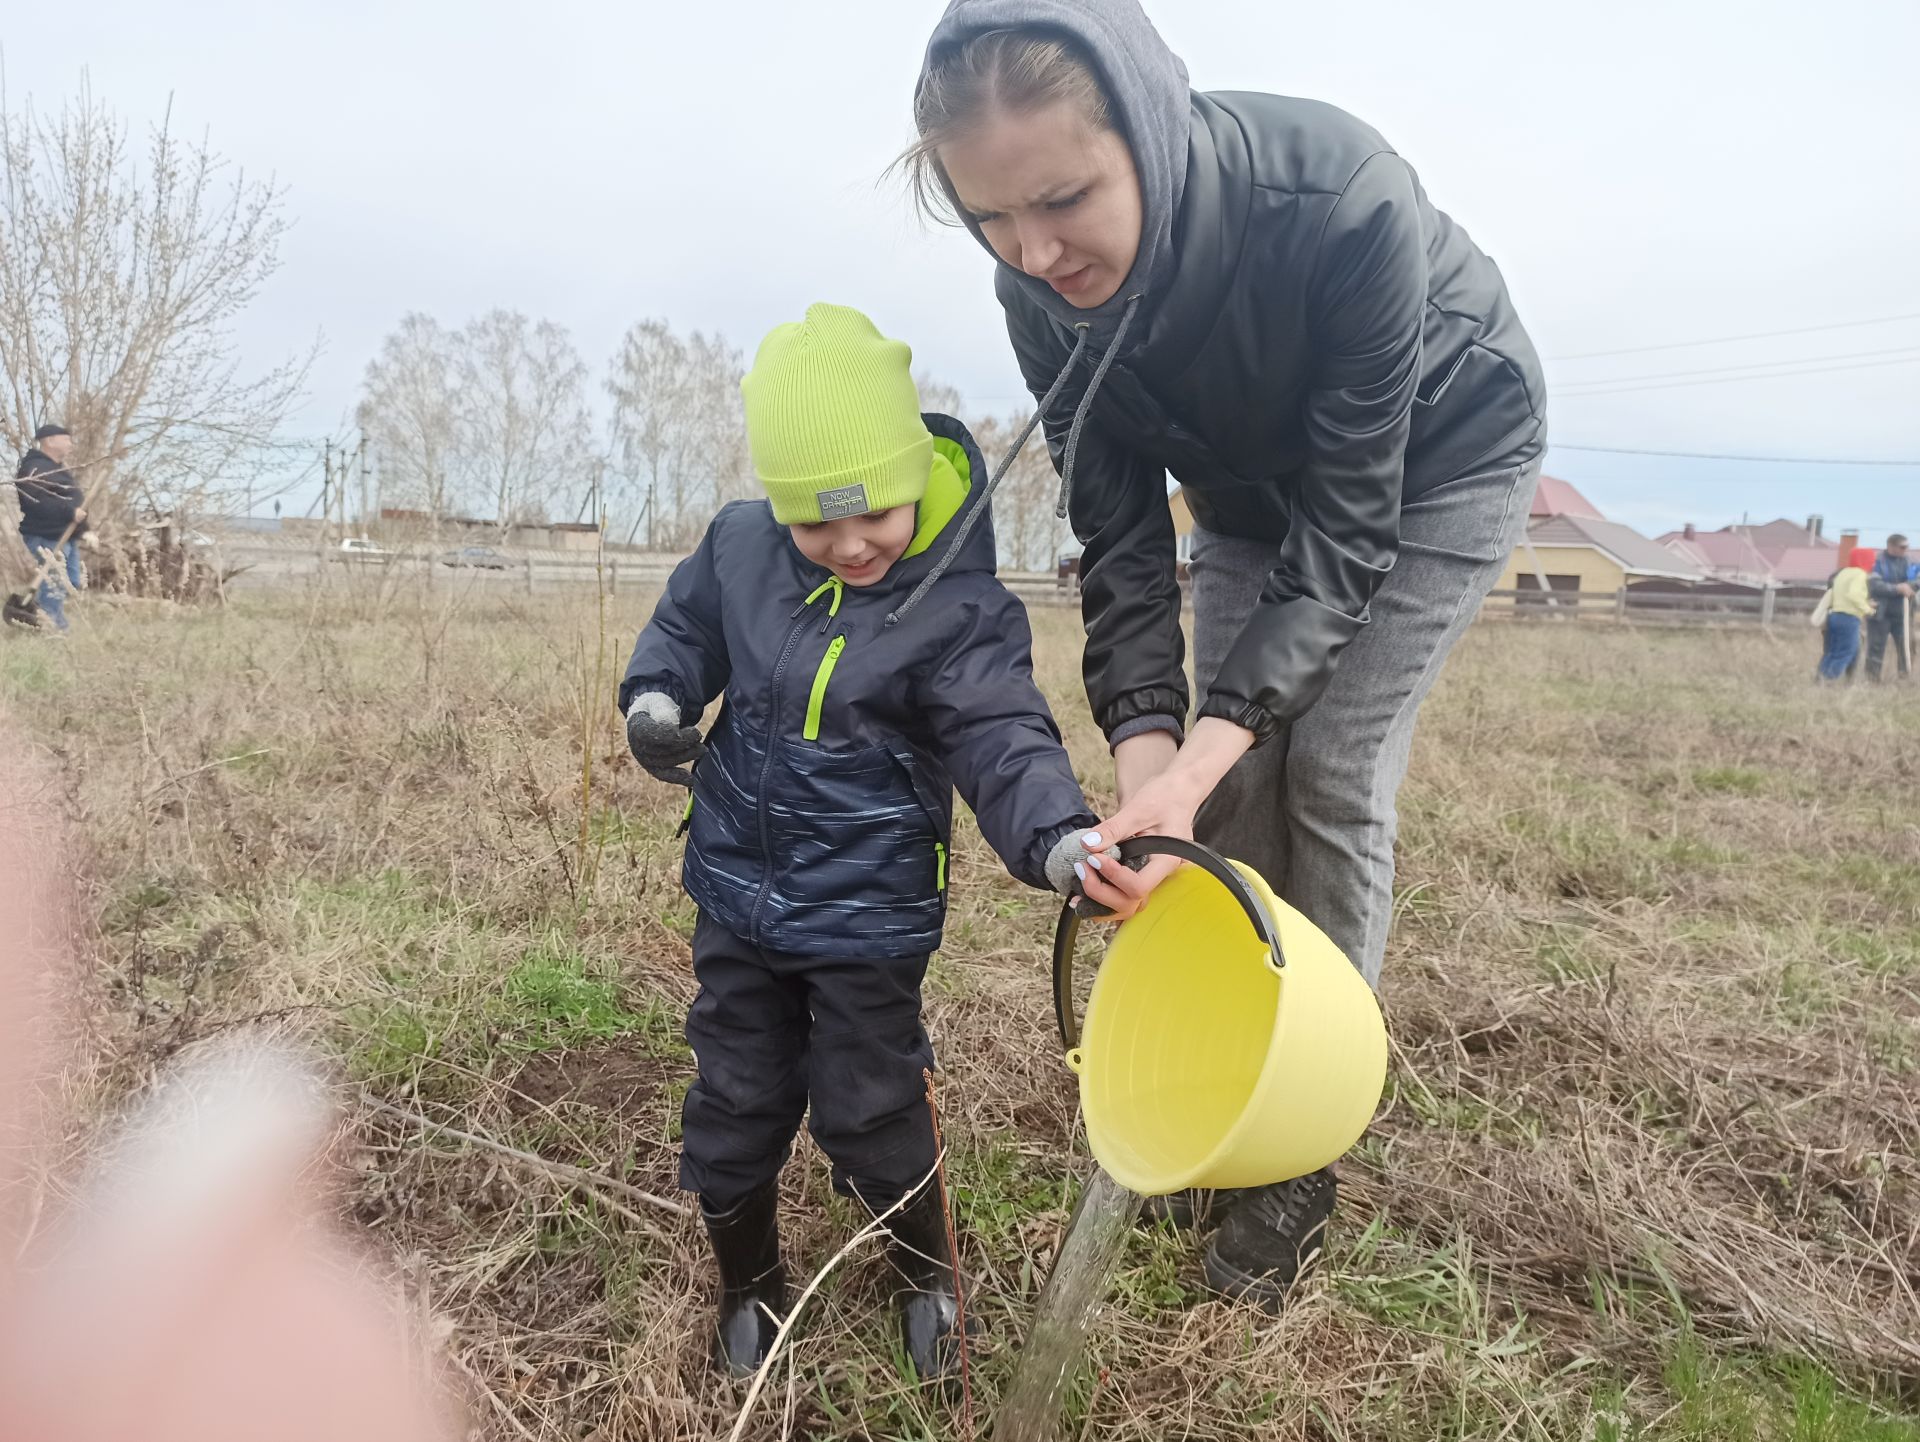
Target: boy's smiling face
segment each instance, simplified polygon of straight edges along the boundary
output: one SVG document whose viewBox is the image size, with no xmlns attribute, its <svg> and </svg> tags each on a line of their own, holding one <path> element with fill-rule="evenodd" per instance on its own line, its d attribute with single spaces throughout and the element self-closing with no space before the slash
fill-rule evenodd
<svg viewBox="0 0 1920 1442">
<path fill-rule="evenodd" d="M 869 587 L 883 580 L 911 543 L 917 526 L 916 506 L 907 504 L 880 511 L 815 523 L 794 524 L 788 528 L 795 544 L 808 560 L 828 570 L 848 586 Z"/>
</svg>

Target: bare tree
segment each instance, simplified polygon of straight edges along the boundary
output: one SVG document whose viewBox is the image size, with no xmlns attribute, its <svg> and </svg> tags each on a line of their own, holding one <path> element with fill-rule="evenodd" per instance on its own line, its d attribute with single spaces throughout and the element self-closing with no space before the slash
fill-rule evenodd
<svg viewBox="0 0 1920 1442">
<path fill-rule="evenodd" d="M 593 463 L 583 452 L 590 425 L 584 394 L 587 371 L 564 328 L 550 321 L 531 322 L 519 312 L 496 310 L 471 323 L 460 332 L 457 428 L 463 470 L 478 493 L 490 495 L 500 526 L 542 522 L 555 507 L 570 514 L 591 487 Z"/>
<path fill-rule="evenodd" d="M 697 472 L 705 494 L 700 497 L 700 506 L 710 512 L 731 501 L 757 493 L 745 429 L 744 410 L 740 387 L 745 368 L 741 352 L 716 333 L 710 336 L 695 331 L 689 340 L 688 353 L 696 400 L 693 430 L 696 453 L 700 462 Z"/>
<path fill-rule="evenodd" d="M 956 388 L 937 380 L 923 372 L 914 378 L 919 395 L 921 411 L 959 418 L 963 414 L 964 400 L 961 394 Z"/>
<path fill-rule="evenodd" d="M 1063 527 L 1054 514 L 1059 484 L 1043 437 L 1036 431 L 1013 462 L 994 497 L 995 532 L 1001 559 L 1010 569 L 1024 571 L 1052 570 Z M 1009 418 L 989 417 L 976 419 L 970 427 L 989 467 L 989 474 L 1001 463 L 1009 446 L 1025 426 L 1028 417 L 1017 414 Z"/>
<path fill-rule="evenodd" d="M 280 189 L 231 168 L 205 144 L 182 141 L 163 123 L 139 154 L 126 129 L 86 92 L 52 116 L 27 105 L 16 112 L 0 84 L 0 437 L 18 448 L 37 423 L 56 418 L 74 430 L 92 515 L 109 520 L 139 506 L 163 510 L 220 503 L 249 488 L 278 461 L 271 438 L 301 391 L 311 356 L 293 359 L 259 376 L 244 371 L 234 339 L 234 324 L 277 268 L 286 223 Z"/>
<path fill-rule="evenodd" d="M 648 319 L 631 326 L 612 362 L 605 387 L 613 402 L 610 424 L 617 491 L 633 508 L 636 529 L 645 522 L 648 548 L 657 549 L 675 525 L 662 526 L 662 507 L 671 507 L 677 522 L 684 500 L 674 493 L 678 473 L 688 457 L 688 420 L 693 397 L 686 347 L 664 320 Z"/>
<path fill-rule="evenodd" d="M 606 387 L 615 404 L 611 419 L 612 449 L 622 487 L 644 520 L 649 546 L 671 550 L 690 549 L 720 505 L 756 492 L 739 391 L 743 363 L 741 353 L 718 334 L 692 333 L 683 340 L 663 321 L 649 319 L 631 327 L 613 361 Z"/>
<path fill-rule="evenodd" d="M 357 412 L 358 425 L 379 462 L 383 496 L 424 511 L 435 528 L 457 508 L 461 475 L 458 384 L 460 365 L 458 338 L 444 330 L 432 316 L 411 312 L 385 340 L 380 355 L 368 364 Z"/>
</svg>

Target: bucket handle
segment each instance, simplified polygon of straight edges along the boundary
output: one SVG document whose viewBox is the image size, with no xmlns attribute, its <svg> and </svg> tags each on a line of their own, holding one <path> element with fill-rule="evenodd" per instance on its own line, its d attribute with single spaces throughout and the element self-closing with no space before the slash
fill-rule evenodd
<svg viewBox="0 0 1920 1442">
<path fill-rule="evenodd" d="M 1195 864 L 1224 886 L 1241 906 L 1259 939 L 1268 946 L 1275 969 L 1286 967 L 1277 927 L 1266 907 L 1237 870 L 1220 854 L 1197 842 L 1166 836 L 1141 836 L 1117 843 L 1121 861 L 1130 864 L 1155 856 L 1171 856 Z M 1071 902 L 1063 907 L 1055 933 L 1052 975 L 1056 1021 L 1064 1045 L 1070 1052 L 1079 1046 L 1079 1028 L 1072 1002 L 1073 957 L 1081 920 Z"/>
</svg>

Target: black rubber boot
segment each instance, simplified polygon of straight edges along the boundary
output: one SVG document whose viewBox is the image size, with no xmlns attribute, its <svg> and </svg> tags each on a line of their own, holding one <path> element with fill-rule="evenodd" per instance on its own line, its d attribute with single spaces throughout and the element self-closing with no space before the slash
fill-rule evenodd
<svg viewBox="0 0 1920 1442">
<path fill-rule="evenodd" d="M 721 1282 L 713 1356 L 716 1365 L 735 1377 L 752 1376 L 766 1359 L 787 1304 L 786 1274 L 779 1248 L 777 1183 L 770 1182 L 725 1212 L 714 1212 L 702 1198 L 702 1214 L 717 1264 Z"/>
<path fill-rule="evenodd" d="M 1249 1301 L 1271 1313 L 1278 1313 L 1296 1282 L 1317 1262 L 1337 1196 L 1335 1175 L 1330 1167 L 1287 1182 L 1249 1189 L 1239 1194 L 1205 1253 L 1204 1272 L 1213 1290 L 1232 1299 Z"/>
<path fill-rule="evenodd" d="M 1142 1204 L 1140 1221 L 1150 1226 L 1165 1222 L 1181 1229 L 1192 1229 L 1203 1234 L 1218 1228 L 1224 1221 L 1235 1200 L 1243 1194 L 1243 1189 L 1189 1189 L 1169 1194 L 1145 1198 Z"/>
<path fill-rule="evenodd" d="M 956 1292 L 945 1209 L 937 1183 L 928 1182 L 888 1222 L 893 1239 L 889 1254 L 893 1265 L 907 1284 L 898 1296 L 903 1343 L 915 1373 L 922 1382 L 944 1379 L 959 1373 L 961 1341 L 954 1333 L 961 1302 Z M 975 1319 L 968 1318 L 970 1332 Z"/>
</svg>

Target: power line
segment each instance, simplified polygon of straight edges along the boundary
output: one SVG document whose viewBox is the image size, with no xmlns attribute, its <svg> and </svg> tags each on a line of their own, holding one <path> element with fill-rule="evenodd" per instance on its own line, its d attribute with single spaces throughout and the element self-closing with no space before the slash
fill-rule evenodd
<svg viewBox="0 0 1920 1442">
<path fill-rule="evenodd" d="M 1669 381 L 1611 386 L 1600 384 L 1585 389 L 1577 388 L 1562 390 L 1559 394 L 1570 397 L 1618 394 L 1637 391 L 1662 390 L 1735 383 L 1807 375 L 1873 369 L 1920 363 L 1920 351 L 1905 359 L 1865 361 L 1850 364 L 1818 366 L 1776 371 L 1753 375 L 1727 375 L 1706 379 Z"/>
<path fill-rule="evenodd" d="M 1548 449 L 1556 450 L 1687 459 L 1733 461 L 1751 463 L 1776 463 L 1806 465 L 1835 465 L 1885 467 L 1920 467 L 1920 459 L 1843 458 L 1831 457 L 1798 457 L 1668 450 L 1611 446 L 1585 445 L 1551 441 Z"/>
<path fill-rule="evenodd" d="M 1889 324 L 1920 319 L 1920 311 L 1871 319 L 1832 323 L 1700 340 L 1674 342 L 1546 357 L 1549 362 L 1566 362 L 1742 342 Z"/>
<path fill-rule="evenodd" d="M 1575 393 L 1588 388 L 1682 378 L 1727 375 L 1778 370 L 1783 367 L 1810 365 L 1894 356 L 1912 356 L 1920 353 L 1920 345 L 1910 343 L 1900 346 L 1874 350 L 1780 359 L 1773 361 L 1716 366 L 1664 373 L 1640 373 L 1572 382 L 1566 386 L 1554 388 L 1556 392 Z"/>
</svg>

